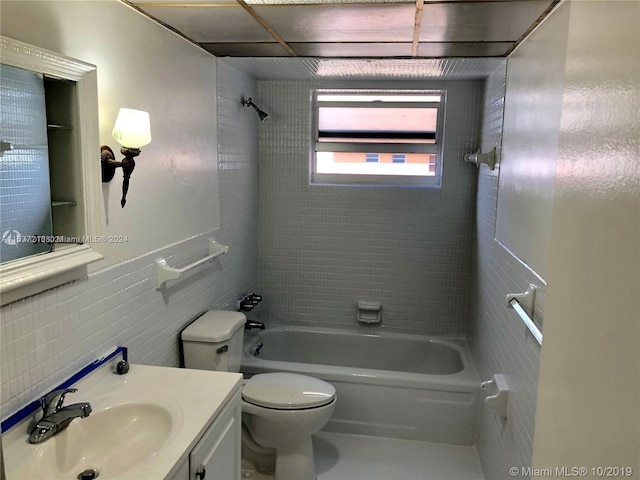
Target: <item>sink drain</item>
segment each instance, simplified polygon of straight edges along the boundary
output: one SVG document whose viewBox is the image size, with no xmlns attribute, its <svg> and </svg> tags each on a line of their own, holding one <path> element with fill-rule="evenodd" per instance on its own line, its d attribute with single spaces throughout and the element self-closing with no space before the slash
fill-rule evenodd
<svg viewBox="0 0 640 480">
<path fill-rule="evenodd" d="M 99 474 L 98 470 L 94 469 L 87 469 L 80 473 L 77 477 L 78 480 L 91 480 L 96 479 L 99 475 Z"/>
</svg>

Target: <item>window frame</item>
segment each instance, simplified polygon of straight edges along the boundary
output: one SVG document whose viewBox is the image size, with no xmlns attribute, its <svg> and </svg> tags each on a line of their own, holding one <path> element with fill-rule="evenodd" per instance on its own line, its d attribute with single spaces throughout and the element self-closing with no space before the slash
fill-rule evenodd
<svg viewBox="0 0 640 480">
<path fill-rule="evenodd" d="M 312 87 L 311 92 L 311 117 L 309 179 L 310 185 L 329 186 L 384 186 L 407 187 L 440 188 L 442 184 L 442 171 L 447 91 L 443 89 L 385 88 L 332 88 Z M 319 142 L 319 107 L 324 106 L 340 106 L 344 107 L 355 106 L 368 108 L 360 102 L 318 102 L 318 94 L 377 94 L 420 95 L 439 94 L 440 102 L 372 102 L 367 107 L 376 108 L 424 107 L 437 109 L 435 140 L 433 144 L 362 142 Z M 370 153 L 424 153 L 436 155 L 435 174 L 428 176 L 406 175 L 381 175 L 330 173 L 317 173 L 317 152 L 323 151 L 359 152 Z"/>
<path fill-rule="evenodd" d="M 77 205 L 79 222 L 76 235 L 86 239 L 101 238 L 103 221 L 101 206 L 101 190 L 99 156 L 97 77 L 96 66 L 38 47 L 0 35 L 0 57 L 2 63 L 56 78 L 75 81 L 75 101 L 73 106 L 77 119 L 77 142 L 72 163 L 68 168 L 74 170 L 75 176 L 70 173 L 68 189 L 80 192 Z M 82 243 L 68 245 L 56 244 L 52 252 L 26 257 L 0 265 L 0 306 L 20 299 L 86 276 L 88 264 L 103 259 L 99 243 Z"/>
</svg>

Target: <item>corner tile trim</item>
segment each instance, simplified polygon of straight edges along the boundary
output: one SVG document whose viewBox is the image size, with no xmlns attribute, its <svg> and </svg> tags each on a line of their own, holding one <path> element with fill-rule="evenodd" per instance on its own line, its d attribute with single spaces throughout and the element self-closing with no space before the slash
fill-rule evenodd
<svg viewBox="0 0 640 480">
<path fill-rule="evenodd" d="M 128 347 L 118 346 L 104 355 L 83 368 L 56 387 L 50 391 L 53 391 L 69 387 L 94 371 L 116 356 L 121 353 L 124 360 L 128 361 Z M 1 432 L 4 433 L 23 420 L 37 411 L 40 407 L 39 400 L 35 400 L 1 422 Z"/>
</svg>

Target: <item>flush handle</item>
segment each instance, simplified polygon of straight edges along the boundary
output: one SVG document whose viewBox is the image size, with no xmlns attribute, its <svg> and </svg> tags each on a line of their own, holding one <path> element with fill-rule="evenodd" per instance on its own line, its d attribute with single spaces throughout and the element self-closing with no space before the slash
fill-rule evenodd
<svg viewBox="0 0 640 480">
<path fill-rule="evenodd" d="M 206 469 L 204 465 L 200 465 L 197 470 L 195 476 L 196 474 L 196 478 L 200 480 L 204 480 L 206 476 Z M 220 347 L 223 348 L 225 347 Z"/>
<path fill-rule="evenodd" d="M 225 353 L 228 352 L 229 348 L 228 345 L 224 345 L 216 350 L 216 353 L 219 354 Z"/>
</svg>

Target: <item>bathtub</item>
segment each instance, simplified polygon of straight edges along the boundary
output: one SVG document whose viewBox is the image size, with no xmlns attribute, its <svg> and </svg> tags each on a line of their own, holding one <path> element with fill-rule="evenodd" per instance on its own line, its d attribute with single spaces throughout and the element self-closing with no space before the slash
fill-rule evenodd
<svg viewBox="0 0 640 480">
<path fill-rule="evenodd" d="M 241 371 L 248 377 L 254 374 L 279 371 L 297 373 L 313 376 L 331 383 L 337 390 L 337 402 L 333 416 L 324 429 L 326 431 L 466 445 L 475 443 L 476 415 L 480 392 L 480 381 L 465 340 L 442 339 L 424 336 L 389 333 L 368 334 L 361 331 L 287 326 L 275 326 L 259 332 L 246 331 Z"/>
</svg>

